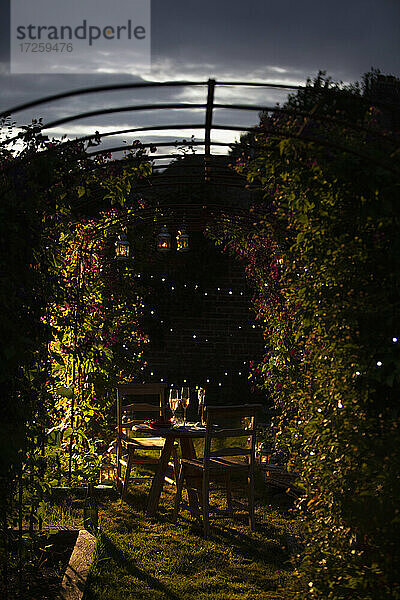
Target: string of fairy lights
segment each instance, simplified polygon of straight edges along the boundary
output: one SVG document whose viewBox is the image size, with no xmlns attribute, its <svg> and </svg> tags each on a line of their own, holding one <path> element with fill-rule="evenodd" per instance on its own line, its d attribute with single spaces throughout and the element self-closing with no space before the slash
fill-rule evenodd
<svg viewBox="0 0 400 600">
<path fill-rule="evenodd" d="M 221 377 L 206 377 L 202 379 L 201 385 L 215 385 L 219 387 L 223 387 L 224 383 L 220 381 Z M 247 375 L 244 371 L 232 371 L 231 375 L 242 377 Z M 157 377 L 153 370 L 148 374 L 152 378 Z M 189 383 L 186 378 L 182 380 L 182 385 L 188 385 Z M 169 383 L 170 387 L 180 387 L 180 384 Z M 166 380 L 161 377 L 156 379 L 162 383 Z M 197 389 L 200 385 L 194 385 L 190 387 L 194 387 Z M 228 376 L 229 374 L 228 372 L 224 372 L 224 376 Z M 142 366 L 142 370 L 146 369 Z"/>
<path fill-rule="evenodd" d="M 245 296 L 245 291 L 242 290 L 238 291 L 234 291 L 231 289 L 224 289 L 220 287 L 213 288 L 209 287 L 206 290 L 201 288 L 199 282 L 190 282 L 182 284 L 178 284 L 174 282 L 168 280 L 168 278 L 164 275 L 158 278 L 153 275 L 149 275 L 151 276 L 146 276 L 152 279 L 158 279 L 167 286 L 168 286 L 172 292 L 176 291 L 179 286 L 180 286 L 189 290 L 191 288 L 198 291 L 205 296 L 214 293 L 226 294 L 228 296 Z M 141 278 L 144 276 L 140 273 L 133 275 L 137 278 Z"/>
<path fill-rule="evenodd" d="M 145 275 L 151 280 L 157 280 L 163 284 L 173 293 L 180 289 L 195 291 L 200 295 L 205 297 L 218 295 L 230 298 L 238 297 L 242 297 L 246 295 L 245 290 L 236 290 L 229 288 L 224 288 L 220 286 L 203 288 L 199 282 L 195 282 L 177 283 L 171 280 L 165 275 L 156 276 L 154 275 Z M 218 376 L 208 376 L 203 378 L 201 385 L 215 385 L 222 388 L 227 377 L 248 377 L 248 370 L 245 365 L 250 365 L 250 361 L 243 361 L 243 367 L 238 369 L 224 369 L 223 374 Z M 211 341 L 207 334 L 201 334 L 197 331 L 194 331 L 190 334 L 192 339 L 199 343 L 210 343 Z M 254 330 L 258 328 L 255 323 L 244 322 L 241 324 L 237 325 L 238 330 Z M 154 307 L 144 304 L 142 308 L 147 308 L 149 313 L 152 317 L 156 317 L 158 312 Z M 150 378 L 158 377 L 153 370 L 148 373 Z M 143 274 L 138 273 L 133 276 L 139 279 L 144 278 Z M 169 387 L 179 387 L 180 384 L 171 383 Z M 182 384 L 188 384 L 188 379 L 182 379 Z M 174 328 L 170 327 L 169 332 L 174 334 Z M 165 378 L 158 378 L 159 382 L 164 382 Z M 164 320 L 160 319 L 160 324 L 164 325 Z M 227 335 L 233 338 L 233 332 Z M 147 370 L 144 366 L 140 369 Z M 198 385 L 193 387 L 198 388 Z"/>
<path fill-rule="evenodd" d="M 169 280 L 168 276 L 164 275 L 158 277 L 154 275 L 146 275 L 152 280 L 158 280 L 173 292 L 177 291 L 179 287 L 189 290 L 193 290 L 206 297 L 208 296 L 212 297 L 218 295 L 229 297 L 235 297 L 240 296 L 242 297 L 247 293 L 243 290 L 234 290 L 229 288 L 225 289 L 220 286 L 214 287 L 207 287 L 207 289 L 202 288 L 198 282 L 177 283 Z M 248 374 L 246 367 L 251 361 L 243 361 L 243 367 L 240 371 L 234 370 L 224 370 L 223 375 L 217 376 L 212 378 L 206 377 L 201 385 L 208 384 L 222 387 L 224 378 L 231 376 L 237 376 L 242 377 Z M 257 324 L 247 322 L 237 325 L 238 330 L 254 329 L 258 329 L 262 328 L 262 321 Z M 200 334 L 194 330 L 190 336 L 199 343 L 208 343 L 210 340 L 206 334 Z M 150 306 L 150 316 L 157 317 L 157 310 Z M 384 366 L 382 360 L 377 360 L 375 366 L 379 368 Z M 356 377 L 360 377 L 363 373 L 357 369 L 354 374 Z M 397 344 L 399 339 L 392 336 L 392 343 Z M 134 276 L 139 279 L 143 277 L 142 273 L 138 273 Z M 154 371 L 150 371 L 150 377 L 156 377 Z M 174 334 L 174 328 L 170 327 L 169 332 Z M 343 404 L 339 401 L 338 408 L 343 408 Z M 187 379 L 183 379 L 181 383 L 188 384 Z M 160 324 L 164 325 L 164 320 L 160 320 Z M 229 333 L 228 336 L 233 337 L 233 333 Z M 160 382 L 164 382 L 164 378 L 160 378 Z M 174 387 L 173 382 L 169 386 Z M 144 366 L 141 370 L 145 370 Z"/>
</svg>

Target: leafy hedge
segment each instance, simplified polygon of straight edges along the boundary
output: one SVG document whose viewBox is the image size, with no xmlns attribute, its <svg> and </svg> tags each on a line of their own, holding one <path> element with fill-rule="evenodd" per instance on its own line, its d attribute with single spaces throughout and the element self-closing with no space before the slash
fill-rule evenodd
<svg viewBox="0 0 400 600">
<path fill-rule="evenodd" d="M 236 168 L 263 191 L 263 201 L 253 206 L 248 216 L 237 218 L 227 215 L 210 234 L 243 262 L 254 285 L 256 317 L 264 324 L 266 352 L 263 362 L 254 368 L 253 376 L 266 391 L 274 407 L 273 430 L 277 448 L 287 456 L 289 469 L 295 471 L 306 493 L 297 506 L 308 528 L 307 544 L 299 572 L 298 586 L 288 596 L 328 600 L 400 598 L 400 556 L 398 542 L 400 535 L 400 411 L 399 398 L 400 376 L 400 239 L 399 136 L 385 131 L 379 109 L 366 103 L 360 85 L 344 89 L 319 75 L 306 91 L 290 99 L 286 107 L 295 111 L 288 115 L 278 111 L 262 116 L 259 127 L 235 148 Z M 304 119 L 295 112 L 307 105 L 325 118 Z M 251 156 L 247 151 L 250 142 L 256 147 Z"/>
</svg>

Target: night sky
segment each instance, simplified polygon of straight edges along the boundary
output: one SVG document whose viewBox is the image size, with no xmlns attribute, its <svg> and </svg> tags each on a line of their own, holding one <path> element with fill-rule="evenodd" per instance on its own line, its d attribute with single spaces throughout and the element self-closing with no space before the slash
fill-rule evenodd
<svg viewBox="0 0 400 600">
<path fill-rule="evenodd" d="M 2 31 L 0 39 L 0 110 L 59 91 L 101 84 L 148 80 L 207 80 L 210 76 L 222 80 L 261 81 L 302 84 L 322 68 L 336 80 L 348 82 L 357 80 L 373 66 L 386 74 L 400 75 L 400 0 L 300 0 L 281 0 L 277 2 L 250 0 L 243 2 L 230 0 L 152 0 L 152 25 L 151 29 L 152 69 L 146 72 L 136 70 L 125 55 L 104 65 L 104 71 L 94 74 L 10 75 L 9 70 L 9 9 L 7 0 L 0 0 Z M 45 121 L 76 112 L 90 110 L 104 106 L 150 102 L 182 101 L 201 102 L 205 100 L 205 90 L 198 88 L 185 90 L 137 91 L 85 97 L 44 106 L 16 115 L 19 125 L 41 116 Z M 66 134 L 73 136 L 99 131 L 140 126 L 152 123 L 203 122 L 203 113 L 195 111 L 181 115 L 165 112 L 155 115 L 150 113 L 122 114 L 77 122 L 50 132 L 55 135 Z M 284 101 L 284 94 L 264 90 L 252 91 L 248 89 L 220 89 L 215 99 L 226 101 L 267 104 Z M 253 125 L 257 120 L 257 114 L 239 114 L 231 111 L 215 115 L 215 122 Z M 214 139 L 231 141 L 236 135 L 216 133 Z M 181 135 L 176 131 L 157 138 L 176 139 Z M 194 132 L 199 140 L 202 136 L 201 132 Z M 151 139 L 142 136 L 143 142 Z"/>
</svg>

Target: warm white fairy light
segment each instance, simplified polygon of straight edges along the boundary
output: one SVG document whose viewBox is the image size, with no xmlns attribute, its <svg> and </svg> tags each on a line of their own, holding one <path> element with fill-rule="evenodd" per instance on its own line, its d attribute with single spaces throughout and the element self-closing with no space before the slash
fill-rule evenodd
<svg viewBox="0 0 400 600">
<path fill-rule="evenodd" d="M 380 361 L 377 361 L 376 365 L 379 367 L 380 367 L 384 364 Z"/>
<path fill-rule="evenodd" d="M 339 409 L 343 408 L 343 404 L 339 401 L 338 403 L 338 407 Z"/>
<path fill-rule="evenodd" d="M 231 290 L 228 292 L 230 296 L 231 294 L 232 296 L 233 292 Z"/>
<path fill-rule="evenodd" d="M 398 339 L 395 337 L 392 338 L 393 343 L 397 343 Z"/>
<path fill-rule="evenodd" d="M 193 338 L 194 339 L 197 337 L 194 333 Z"/>
<path fill-rule="evenodd" d="M 356 371 L 355 374 L 356 376 L 360 376 L 361 375 L 360 371 Z"/>
</svg>

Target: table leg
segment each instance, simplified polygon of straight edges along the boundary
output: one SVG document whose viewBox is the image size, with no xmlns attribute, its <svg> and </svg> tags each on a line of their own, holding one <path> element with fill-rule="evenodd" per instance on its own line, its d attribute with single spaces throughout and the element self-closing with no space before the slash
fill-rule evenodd
<svg viewBox="0 0 400 600">
<path fill-rule="evenodd" d="M 168 436 L 165 441 L 165 442 L 155 474 L 153 478 L 148 500 L 146 512 L 148 516 L 154 516 L 157 511 L 162 490 L 168 465 L 171 455 L 174 442 L 174 438 Z"/>
<path fill-rule="evenodd" d="M 189 505 L 189 508 L 192 516 L 196 518 L 200 518 L 201 512 L 200 514 L 198 494 L 202 491 L 201 490 L 202 481 L 200 477 L 191 477 L 191 479 L 195 481 L 196 487 L 198 491 L 197 493 L 192 487 L 187 489 Z M 182 457 L 190 459 L 196 459 L 196 454 L 192 438 L 184 438 L 183 436 L 180 440 Z"/>
</svg>

